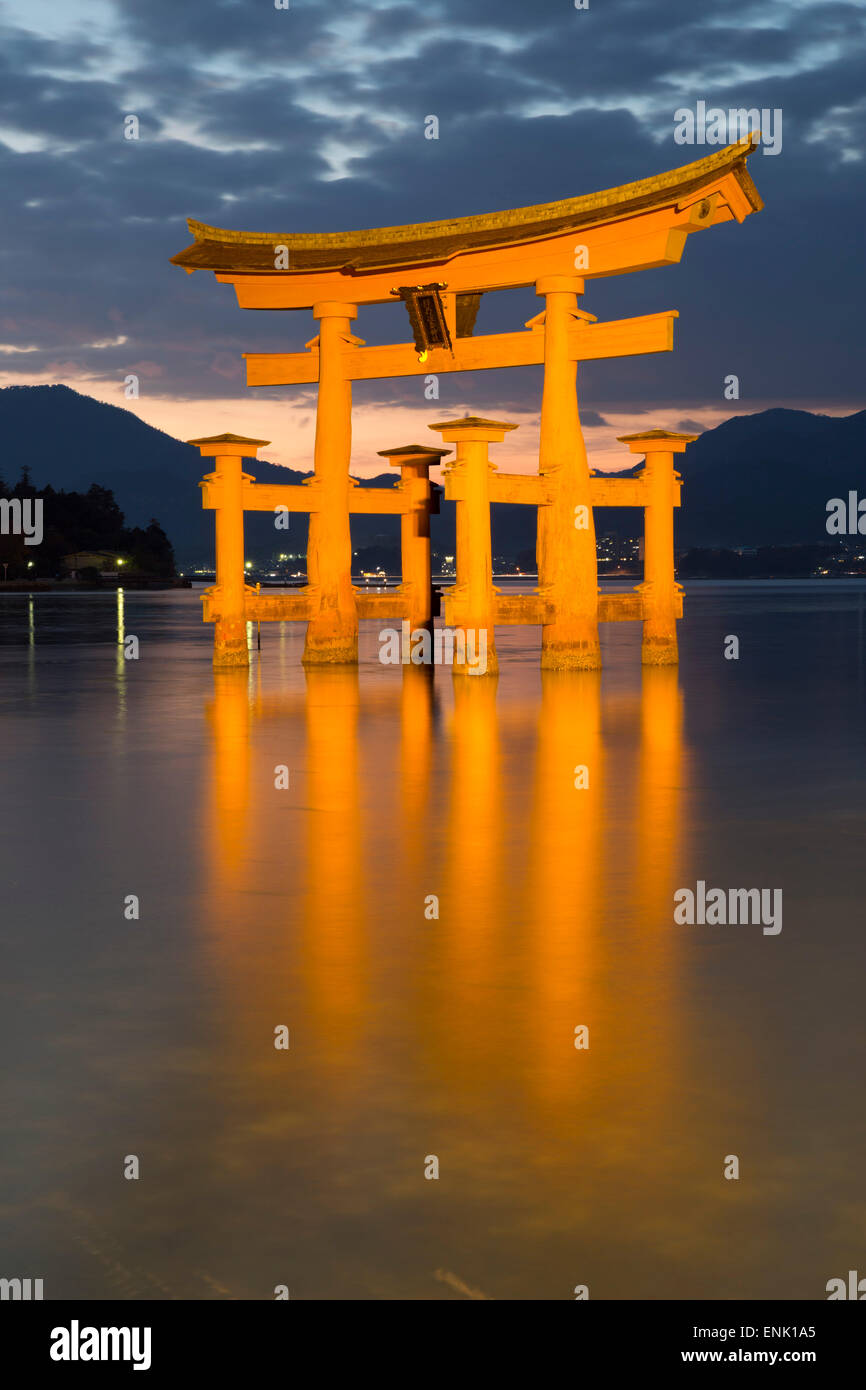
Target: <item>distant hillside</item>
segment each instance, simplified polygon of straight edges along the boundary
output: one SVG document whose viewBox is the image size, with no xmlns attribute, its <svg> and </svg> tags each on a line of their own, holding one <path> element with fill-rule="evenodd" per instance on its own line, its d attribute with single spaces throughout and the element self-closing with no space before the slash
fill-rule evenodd
<svg viewBox="0 0 866 1390">
<path fill-rule="evenodd" d="M 707 432 L 685 451 L 679 468 L 684 480 L 682 505 L 677 528 L 678 546 L 784 545 L 826 542 L 826 502 L 833 497 L 846 498 L 851 488 L 866 496 L 866 410 L 847 417 L 832 417 L 785 409 L 773 409 L 753 415 L 736 417 Z"/>
<path fill-rule="evenodd" d="M 0 388 L 0 438 L 3 442 L 0 469 L 8 484 L 14 484 L 24 464 L 29 465 L 35 485 L 50 483 L 57 489 L 86 491 L 93 482 L 112 489 L 129 525 L 143 527 L 156 516 L 173 544 L 179 568 L 213 560 L 214 521 L 212 512 L 203 512 L 198 482 L 209 466 L 198 450 L 144 423 L 133 412 L 94 400 L 63 385 Z M 278 541 L 282 547 L 297 552 L 306 548 L 307 518 L 293 513 L 289 531 L 275 534 L 272 518 L 265 514 L 247 514 L 246 522 L 250 553 L 268 557 Z M 307 474 L 258 460 L 249 460 L 247 467 L 260 482 L 299 483 Z M 399 536 L 399 523 L 386 530 L 390 518 L 363 517 L 360 521 L 361 543 L 371 544 L 383 535 L 389 540 Z M 382 481 L 392 486 L 398 478 L 394 469 Z"/>
<path fill-rule="evenodd" d="M 701 436 L 677 462 L 684 479 L 683 507 L 677 518 L 677 547 L 783 545 L 825 540 L 826 501 L 856 488 L 866 496 L 866 410 L 844 419 L 780 409 L 734 418 Z M 0 389 L 0 437 L 4 443 L 0 472 L 13 484 L 26 462 L 37 485 L 84 490 L 94 481 L 113 490 L 130 526 L 144 526 L 156 516 L 173 544 L 180 568 L 211 560 L 213 553 L 213 517 L 202 511 L 197 483 L 206 467 L 197 450 L 142 422 L 133 412 L 101 403 L 61 385 Z M 511 556 L 534 546 L 535 517 L 533 508 L 498 506 L 493 509 L 494 552 Z M 398 543 L 399 518 L 370 516 L 352 519 L 355 546 Z M 266 514 L 247 514 L 249 554 L 265 560 L 276 547 L 273 520 Z M 640 523 L 636 513 L 607 508 L 597 519 L 600 530 L 637 534 Z M 454 546 L 454 506 L 442 502 L 442 516 L 433 519 L 433 543 L 441 552 Z M 265 462 L 250 461 L 248 468 L 262 482 L 296 483 L 306 475 Z M 306 546 L 307 518 L 293 513 L 289 533 L 278 533 L 283 548 L 299 552 Z M 391 470 L 361 485 L 394 485 L 397 470 Z"/>
<path fill-rule="evenodd" d="M 693 547 L 787 546 L 828 543 L 826 502 L 833 497 L 846 498 L 851 488 L 866 496 L 866 410 L 847 417 L 831 417 L 793 410 L 775 409 L 746 416 L 738 416 L 703 434 L 674 460 L 683 479 L 682 506 L 675 514 L 675 541 L 678 551 Z M 597 528 L 621 535 L 635 535 L 635 512 L 609 507 L 596 515 Z"/>
</svg>

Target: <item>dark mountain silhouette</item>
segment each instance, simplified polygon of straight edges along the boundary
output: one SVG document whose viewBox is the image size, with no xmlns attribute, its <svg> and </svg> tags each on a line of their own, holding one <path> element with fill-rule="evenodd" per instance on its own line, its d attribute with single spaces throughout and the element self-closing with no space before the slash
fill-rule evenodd
<svg viewBox="0 0 866 1390">
<path fill-rule="evenodd" d="M 145 526 L 155 516 L 173 544 L 179 568 L 213 562 L 214 513 L 202 511 L 198 482 L 211 466 L 196 449 L 141 421 L 133 412 L 97 401 L 62 385 L 9 387 L 0 390 L 0 437 L 4 442 L 0 471 L 9 485 L 15 484 L 23 466 L 29 466 L 35 485 L 86 492 L 93 482 L 112 490 L 129 526 Z M 270 514 L 247 513 L 245 520 L 249 554 L 266 560 L 274 550 L 301 552 L 307 545 L 307 517 L 292 513 L 289 530 L 276 532 Z M 399 518 L 359 517 L 357 544 L 399 541 Z M 300 483 L 307 474 L 252 458 L 243 465 L 259 482 Z M 399 477 L 396 469 L 375 482 L 392 487 Z M 370 486 L 370 480 L 361 480 L 361 486 Z"/>
<path fill-rule="evenodd" d="M 735 417 L 703 435 L 682 454 L 679 468 L 684 480 L 682 503 L 677 526 L 678 546 L 744 546 L 825 543 L 833 539 L 826 532 L 827 500 L 838 497 L 847 499 L 849 489 L 866 496 L 866 410 L 844 418 L 786 409 L 773 409 L 753 415 Z"/>
<path fill-rule="evenodd" d="M 684 479 L 683 506 L 677 518 L 677 547 L 785 545 L 826 541 L 826 501 L 855 489 L 866 496 L 866 410 L 842 419 L 783 408 L 735 418 L 702 435 L 676 463 Z M 10 485 L 28 464 L 35 484 L 86 491 L 93 482 L 112 489 L 129 526 L 145 526 L 156 516 L 173 544 L 180 568 L 211 561 L 213 554 L 213 516 L 201 510 L 198 481 L 208 466 L 195 449 L 142 422 L 135 414 L 58 385 L 0 389 L 0 434 L 5 444 L 0 470 Z M 306 545 L 307 517 L 292 513 L 289 532 L 276 532 L 269 514 L 247 514 L 248 553 L 265 560 L 278 548 L 299 553 Z M 504 505 L 493 508 L 494 552 L 513 556 L 534 546 L 536 516 L 532 508 Z M 355 547 L 399 544 L 399 518 L 366 516 L 352 519 Z M 640 534 L 641 518 L 632 510 L 608 509 L 596 515 L 598 530 L 630 535 Z M 454 549 L 454 506 L 443 501 L 441 515 L 433 520 L 433 545 L 442 552 Z M 244 466 L 261 482 L 299 482 L 304 474 L 262 461 L 251 460 Z M 362 487 L 395 485 L 397 470 L 361 482 Z"/>
<path fill-rule="evenodd" d="M 693 547 L 716 548 L 829 544 L 835 540 L 826 532 L 827 502 L 832 498 L 847 498 L 850 489 L 866 496 L 866 410 L 847 417 L 833 417 L 786 409 L 774 409 L 750 415 L 735 417 L 702 435 L 674 462 L 683 479 L 682 506 L 675 514 L 675 541 L 678 551 Z M 621 535 L 640 534 L 634 512 L 612 507 L 596 514 L 597 529 Z"/>
</svg>

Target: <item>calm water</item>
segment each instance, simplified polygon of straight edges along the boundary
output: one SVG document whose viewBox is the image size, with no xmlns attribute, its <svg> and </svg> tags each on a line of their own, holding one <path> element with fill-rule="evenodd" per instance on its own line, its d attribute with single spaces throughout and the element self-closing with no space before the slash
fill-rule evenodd
<svg viewBox="0 0 866 1390">
<path fill-rule="evenodd" d="M 270 1298 L 281 1283 L 298 1299 L 569 1299 L 585 1283 L 592 1298 L 824 1298 L 827 1279 L 864 1266 L 864 744 L 866 583 L 690 585 L 679 671 L 641 671 L 636 626 L 604 627 L 604 675 L 540 678 L 537 629 L 501 629 L 499 682 L 380 666 L 374 624 L 364 624 L 360 672 L 302 673 L 302 629 L 264 627 L 262 655 L 247 675 L 214 677 L 196 593 L 128 594 L 119 615 L 114 595 L 8 595 L 0 598 L 3 1105 L 0 1162 L 0 1276 L 44 1277 L 46 1298 Z M 672 893 L 701 879 L 711 886 L 783 888 L 784 929 L 773 938 L 756 926 L 675 926 Z M 140 638 L 140 660 L 124 661 L 117 625 Z M 740 637 L 740 661 L 723 659 L 725 635 Z M 140 921 L 124 920 L 126 895 L 140 896 Z M 274 1050 L 274 1028 L 290 1027 L 290 1051 Z M 124 1180 L 124 1157 L 139 1156 L 140 1180 Z M 740 1157 L 739 1181 L 722 1177 L 728 1154 Z M 439 1181 L 424 1179 L 426 1156 L 439 1157 Z M 589 768 L 589 789 L 574 789 L 576 765 Z M 289 767 L 289 790 L 274 788 L 276 766 Z M 589 1050 L 574 1049 L 577 1026 L 589 1027 Z M 428 895 L 439 897 L 439 920 L 424 917 Z"/>
</svg>

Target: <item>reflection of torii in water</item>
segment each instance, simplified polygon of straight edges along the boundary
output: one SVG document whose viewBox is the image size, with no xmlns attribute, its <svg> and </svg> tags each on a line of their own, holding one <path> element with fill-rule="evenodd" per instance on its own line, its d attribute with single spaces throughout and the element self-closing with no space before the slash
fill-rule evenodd
<svg viewBox="0 0 866 1390">
<path fill-rule="evenodd" d="M 763 205 L 745 166 L 756 134 L 678 170 L 595 194 L 483 216 L 338 234 L 279 234 L 229 232 L 190 221 L 195 243 L 172 259 L 189 272 L 207 268 L 235 289 L 242 308 L 311 310 L 320 330 L 301 353 L 246 354 L 248 385 L 319 384 L 313 476 L 303 486 L 259 485 L 242 472 L 242 457 L 253 457 L 264 442 L 228 435 L 191 441 L 217 464 L 203 484 L 203 504 L 217 513 L 217 583 L 205 596 L 205 619 L 215 622 L 215 666 L 248 663 L 245 624 L 251 620 L 306 620 L 305 665 L 356 663 L 358 619 L 430 621 L 429 518 L 434 504 L 428 470 L 443 454 L 419 444 L 385 452 L 402 473 L 396 489 L 359 490 L 350 478 L 352 381 L 543 364 L 539 468 L 537 475 L 500 474 L 488 461 L 488 444 L 501 441 L 511 424 L 474 418 L 430 425 L 456 448 L 456 459 L 444 469 L 445 495 L 457 505 L 457 580 L 444 596 L 447 624 L 489 629 L 487 673 L 496 669 L 493 627 L 510 623 L 542 625 L 542 666 L 559 670 L 599 667 L 598 621 L 643 620 L 643 663 L 671 664 L 677 661 L 676 621 L 683 605 L 673 576 L 672 509 L 680 500 L 673 459 L 695 437 L 656 430 L 624 438 L 633 452 L 647 456 L 644 472 L 629 478 L 592 478 L 580 426 L 576 389 L 577 362 L 672 349 L 674 311 L 599 324 L 577 306 L 587 280 L 678 262 L 691 233 L 751 214 Z M 243 581 L 243 509 L 309 512 L 308 583 L 302 591 L 285 596 L 256 596 Z M 501 596 L 493 587 L 490 559 L 490 502 L 529 504 L 538 507 L 538 590 L 530 596 Z M 643 507 L 646 519 L 645 581 L 635 592 L 599 597 L 593 506 Z M 352 587 L 350 516 L 363 511 L 402 516 L 403 584 L 387 594 L 362 594 Z M 474 319 L 481 293 L 532 284 L 545 307 L 522 331 L 474 337 Z M 369 347 L 350 330 L 360 305 L 393 302 L 396 296 L 407 304 L 415 342 Z"/>
<path fill-rule="evenodd" d="M 296 1167 L 308 1139 L 315 1150 L 325 1132 L 324 1164 L 340 1168 L 339 1185 L 322 1189 L 351 1212 L 364 1200 L 385 1219 L 411 1186 L 405 1167 L 441 1144 L 449 1175 L 458 1169 L 472 1200 L 491 1201 L 481 1187 L 505 1152 L 495 1190 L 536 1184 L 543 1163 L 553 1216 L 578 1228 L 595 1201 L 602 1209 L 618 1193 L 613 1220 L 630 1220 L 653 1183 L 668 1191 L 670 1103 L 692 1065 L 682 1041 L 684 936 L 671 930 L 672 897 L 684 855 L 681 801 L 688 783 L 676 670 L 645 668 L 638 688 L 603 693 L 598 673 L 541 672 L 541 696 L 499 698 L 497 679 L 440 681 L 438 696 L 428 671 L 405 667 L 401 680 L 366 680 L 345 668 L 308 670 L 294 693 L 259 694 L 245 672 L 218 673 L 211 706 L 213 772 L 202 781 L 208 961 L 221 1011 L 214 1071 L 242 1094 L 250 1115 L 236 1142 L 258 1158 L 260 1142 L 290 1141 Z M 430 1266 L 454 1267 L 453 1230 L 431 1235 Z M 289 1058 L 268 1046 L 269 1030 L 279 1022 L 293 1030 Z M 291 792 L 272 791 L 276 759 L 291 763 Z M 644 1185 L 624 1180 L 641 1151 Z M 574 1050 L 576 1025 L 588 1028 L 589 1052 Z M 430 895 L 438 899 L 435 919 L 424 912 Z M 324 1200 L 315 1182 L 306 1199 Z"/>
<path fill-rule="evenodd" d="M 628 949 L 636 957 L 663 921 L 668 937 L 675 858 L 682 853 L 679 804 L 684 777 L 680 701 L 676 670 L 644 669 L 641 696 L 610 694 L 603 704 L 599 676 L 592 673 L 542 673 L 541 699 L 497 700 L 497 680 L 454 679 L 453 700 L 440 715 L 431 671 L 407 667 L 399 685 L 390 680 L 361 684 L 354 669 L 308 670 L 298 691 L 261 695 L 244 672 L 218 673 L 208 712 L 214 756 L 204 817 L 207 878 L 226 913 L 226 949 L 247 949 L 235 915 L 261 892 L 261 863 L 279 859 L 285 876 L 270 887 L 268 920 L 277 922 L 272 967 L 276 994 L 287 951 L 303 945 L 302 967 L 326 1015 L 335 1045 L 362 999 L 374 932 L 385 900 L 402 915 L 417 910 L 418 923 L 436 921 L 437 952 L 448 958 L 448 977 L 476 973 L 486 951 L 506 949 L 500 932 L 508 921 L 518 924 L 511 948 L 527 953 L 524 980 L 547 997 L 545 1009 L 574 1004 L 581 982 L 569 965 L 572 950 L 584 964 L 609 907 L 612 882 L 626 887 L 622 911 L 642 927 Z M 514 801 L 508 758 L 515 748 L 532 767 L 530 799 Z M 602 729 L 602 709 L 638 746 L 607 748 Z M 289 793 L 272 791 L 277 751 L 291 772 Z M 390 789 L 393 795 L 370 816 L 366 800 Z M 424 915 L 428 896 L 438 899 L 435 920 Z M 618 789 L 614 761 L 626 779 L 625 796 Z M 395 713 L 399 720 L 399 742 L 393 739 Z"/>
</svg>

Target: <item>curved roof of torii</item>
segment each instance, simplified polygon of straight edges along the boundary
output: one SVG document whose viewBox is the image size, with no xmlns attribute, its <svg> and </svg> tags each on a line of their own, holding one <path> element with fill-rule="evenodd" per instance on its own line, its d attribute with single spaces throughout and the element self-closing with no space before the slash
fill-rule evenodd
<svg viewBox="0 0 866 1390">
<path fill-rule="evenodd" d="M 657 210 L 696 195 L 725 174 L 733 174 L 753 212 L 764 206 L 746 167 L 746 158 L 756 148 L 758 136 L 752 135 L 703 159 L 659 175 L 592 194 L 512 210 L 426 223 L 333 233 L 263 233 L 227 230 L 188 220 L 189 229 L 195 239 L 192 245 L 171 258 L 171 262 L 189 271 L 204 269 L 226 273 L 275 274 L 274 245 L 288 247 L 291 268 L 281 274 L 338 271 L 349 273 L 378 270 L 444 260 L 463 251 L 479 251 L 530 241 L 570 230 L 608 223 L 644 212 Z"/>
</svg>

